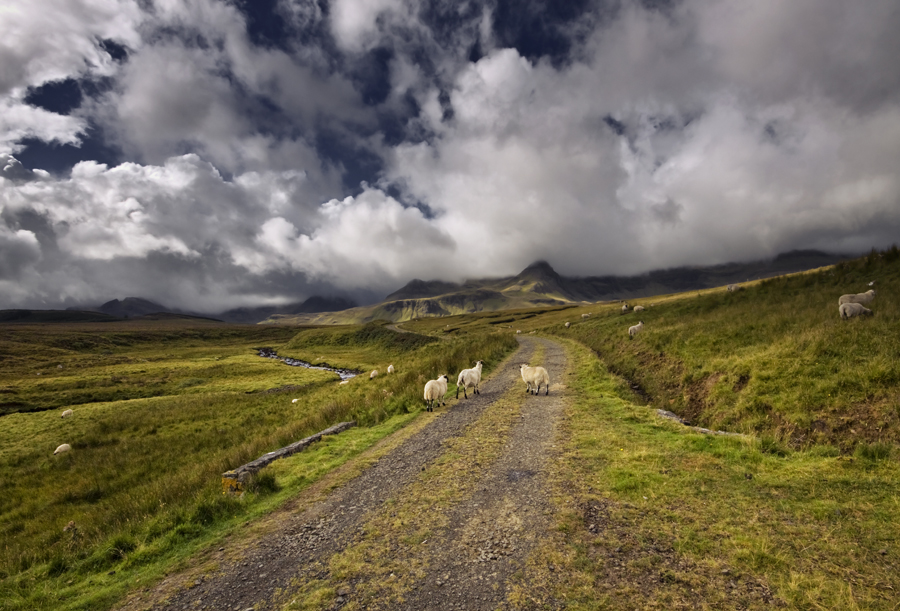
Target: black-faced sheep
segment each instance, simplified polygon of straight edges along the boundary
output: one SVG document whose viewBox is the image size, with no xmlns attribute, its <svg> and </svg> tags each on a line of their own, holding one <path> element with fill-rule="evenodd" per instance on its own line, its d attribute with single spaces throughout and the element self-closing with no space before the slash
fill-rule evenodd
<svg viewBox="0 0 900 611">
<path fill-rule="evenodd" d="M 538 366 L 532 367 L 523 363 L 520 368 L 521 377 L 526 383 L 526 393 L 538 395 L 540 388 L 544 384 L 546 391 L 546 395 L 549 395 L 549 387 L 550 381 L 548 371 L 543 367 Z"/>
<path fill-rule="evenodd" d="M 67 409 L 61 413 L 61 418 L 65 418 L 73 416 L 74 413 L 72 409 Z"/>
<path fill-rule="evenodd" d="M 378 370 L 376 369 L 371 372 L 369 377 L 370 379 L 371 380 L 378 376 L 379 374 Z"/>
<path fill-rule="evenodd" d="M 449 379 L 445 373 L 436 379 L 427 382 L 424 389 L 424 398 L 426 402 L 426 411 L 433 411 L 433 407 L 435 403 L 439 406 L 445 405 L 443 400 L 445 393 L 446 395 Z"/>
<path fill-rule="evenodd" d="M 464 396 L 467 400 L 467 388 L 472 387 L 474 394 L 479 394 L 478 385 L 480 383 L 483 365 L 483 361 L 478 360 L 473 368 L 463 370 L 459 373 L 457 383 L 456 397 L 458 400 L 458 392 L 461 387 L 464 392 Z"/>
</svg>

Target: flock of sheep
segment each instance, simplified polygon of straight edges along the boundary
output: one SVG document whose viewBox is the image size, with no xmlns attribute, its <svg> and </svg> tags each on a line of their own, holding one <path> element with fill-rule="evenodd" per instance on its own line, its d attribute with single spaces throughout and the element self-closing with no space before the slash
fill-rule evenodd
<svg viewBox="0 0 900 611">
<path fill-rule="evenodd" d="M 842 295 L 839 299 L 839 313 L 842 320 L 858 316 L 872 316 L 873 311 L 865 307 L 875 299 L 876 292 L 873 288 L 863 293 Z M 549 396 L 549 375 L 546 369 L 540 366 L 532 367 L 526 364 L 521 364 L 520 371 L 522 378 L 526 383 L 526 393 L 538 395 L 541 387 L 545 386 L 545 394 Z M 424 397 L 427 411 L 433 411 L 434 405 L 445 406 L 444 397 L 447 392 L 449 377 L 445 374 L 427 382 L 424 389 Z M 460 372 L 457 379 L 456 399 L 458 399 L 459 389 L 463 388 L 464 398 L 468 399 L 467 389 L 472 388 L 474 394 L 481 394 L 478 389 L 481 379 L 483 361 L 478 360 L 473 368 L 465 369 Z M 639 320 L 638 324 L 628 327 L 628 335 L 633 338 L 644 329 L 644 322 Z M 53 454 L 57 455 L 71 451 L 71 444 L 65 443 L 57 447 Z M 727 292 L 736 292 L 744 289 L 739 285 L 727 285 Z M 62 419 L 73 416 L 73 409 L 67 409 L 61 414 Z M 638 305 L 631 309 L 635 314 L 644 311 L 645 307 Z M 370 381 L 378 376 L 380 372 L 376 369 L 369 374 Z M 631 308 L 625 302 L 621 310 L 624 315 Z M 394 367 L 391 363 L 387 368 L 387 374 L 394 374 Z M 589 319 L 592 313 L 586 313 L 581 315 L 583 320 Z M 566 322 L 564 327 L 569 328 L 572 323 Z M 350 380 L 345 380 L 340 383 L 345 384 Z"/>
<path fill-rule="evenodd" d="M 873 288 L 863 293 L 842 295 L 839 299 L 839 313 L 841 318 L 845 320 L 856 316 L 867 315 L 873 315 L 873 311 L 864 306 L 870 304 L 874 299 L 876 292 Z"/>
<path fill-rule="evenodd" d="M 542 385 L 545 389 L 545 395 L 549 395 L 550 378 L 547 370 L 543 367 L 537 366 L 533 367 L 526 364 L 521 364 L 520 371 L 522 378 L 526 383 L 526 393 L 538 395 Z M 427 411 L 432 411 L 435 406 L 445 406 L 444 398 L 447 393 L 449 377 L 445 374 L 427 382 L 424 389 L 424 396 Z M 467 388 L 473 388 L 473 394 L 480 394 L 478 387 L 481 381 L 483 361 L 478 360 L 473 368 L 463 369 L 458 376 L 457 381 L 456 400 L 460 389 L 464 391 L 464 398 L 468 399 Z"/>
</svg>

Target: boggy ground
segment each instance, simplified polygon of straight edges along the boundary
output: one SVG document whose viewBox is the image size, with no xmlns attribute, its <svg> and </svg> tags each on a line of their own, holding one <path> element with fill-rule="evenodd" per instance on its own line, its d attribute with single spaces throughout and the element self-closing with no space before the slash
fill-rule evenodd
<svg viewBox="0 0 900 611">
<path fill-rule="evenodd" d="M 526 396 L 519 372 L 520 362 L 543 363 L 554 382 L 563 379 L 568 365 L 561 345 L 541 338 L 520 338 L 520 348 L 482 383 L 482 394 L 454 400 L 400 434 L 403 442 L 385 440 L 375 463 L 328 494 L 326 482 L 268 520 L 202 556 L 192 569 L 171 576 L 151 590 L 133 595 L 120 609 L 214 609 L 218 610 L 277 609 L 503 609 L 510 605 L 508 598 L 525 573 L 525 564 L 538 539 L 552 525 L 553 509 L 546 492 L 546 468 L 566 399 L 564 387 L 555 382 L 549 396 Z"/>
</svg>

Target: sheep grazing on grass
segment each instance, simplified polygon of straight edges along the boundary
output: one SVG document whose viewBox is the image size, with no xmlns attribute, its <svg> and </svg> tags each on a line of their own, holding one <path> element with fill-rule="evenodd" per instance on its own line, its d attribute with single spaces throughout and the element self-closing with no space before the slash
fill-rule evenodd
<svg viewBox="0 0 900 611">
<path fill-rule="evenodd" d="M 873 288 L 864 293 L 854 294 L 848 294 L 842 295 L 839 299 L 839 306 L 848 303 L 855 303 L 865 305 L 867 305 L 873 301 L 876 295 L 876 292 Z"/>
<path fill-rule="evenodd" d="M 541 385 L 545 385 L 546 395 L 549 395 L 549 386 L 550 382 L 549 375 L 546 369 L 540 366 L 532 367 L 523 363 L 520 368 L 522 378 L 526 383 L 526 393 L 538 395 Z"/>
<path fill-rule="evenodd" d="M 390 364 L 387 369 L 387 373 L 389 374 L 393 374 L 395 370 L 393 364 Z"/>
<path fill-rule="evenodd" d="M 517 334 L 521 334 L 521 330 L 517 330 L 516 333 Z"/>
<path fill-rule="evenodd" d="M 74 413 L 72 409 L 67 409 L 61 413 L 61 418 L 65 418 L 73 416 Z"/>
<path fill-rule="evenodd" d="M 730 284 L 728 285 L 727 286 L 727 291 L 730 292 L 736 292 L 744 289 L 743 288 L 743 287 L 737 284 Z"/>
<path fill-rule="evenodd" d="M 426 402 L 426 411 L 433 411 L 433 407 L 436 402 L 438 406 L 444 405 L 443 397 L 446 394 L 449 380 L 448 376 L 445 374 L 440 376 L 435 380 L 431 380 L 426 383 L 424 390 L 424 398 Z"/>
<path fill-rule="evenodd" d="M 370 379 L 371 380 L 377 377 L 379 374 L 378 370 L 376 369 L 371 372 L 369 377 Z"/>
<path fill-rule="evenodd" d="M 300 400 L 295 398 L 296 399 L 292 399 L 292 404 L 294 404 L 298 402 Z"/>
<path fill-rule="evenodd" d="M 872 310 L 868 309 L 859 303 L 844 303 L 839 306 L 840 317 L 845 320 L 857 316 L 869 316 L 873 315 Z"/>
<path fill-rule="evenodd" d="M 633 312 L 636 313 L 641 312 L 645 310 L 644 306 L 638 305 L 633 308 Z"/>
<path fill-rule="evenodd" d="M 464 396 L 467 400 L 467 388 L 473 387 L 473 394 L 479 394 L 478 385 L 481 380 L 483 361 L 478 360 L 473 368 L 463 370 L 459 373 L 457 383 L 456 397 L 458 400 L 458 392 L 461 387 L 464 392 Z"/>
<path fill-rule="evenodd" d="M 627 303 L 623 304 L 621 311 L 623 314 L 627 313 L 629 309 L 629 307 Z"/>
<path fill-rule="evenodd" d="M 570 324 L 571 324 L 570 322 L 566 322 L 565 324 L 565 328 L 570 328 Z"/>
<path fill-rule="evenodd" d="M 343 380 L 338 384 L 341 385 L 349 384 L 350 380 L 349 379 L 347 380 Z"/>
<path fill-rule="evenodd" d="M 589 313 L 584 313 L 586 314 L 582 314 L 581 317 L 582 319 L 586 319 L 590 318 L 591 314 Z"/>
<path fill-rule="evenodd" d="M 66 443 L 62 444 L 57 447 L 53 454 L 55 455 L 68 452 L 72 449 L 70 444 Z"/>
<path fill-rule="evenodd" d="M 631 338 L 635 337 L 638 333 L 642 331 L 644 325 L 643 321 L 638 321 L 640 322 L 636 325 L 629 327 L 628 332 Z"/>
</svg>

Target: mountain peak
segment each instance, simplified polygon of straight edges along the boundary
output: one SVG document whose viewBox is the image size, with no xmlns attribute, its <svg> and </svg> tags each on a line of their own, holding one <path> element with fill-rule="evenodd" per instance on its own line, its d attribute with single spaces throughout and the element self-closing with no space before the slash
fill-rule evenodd
<svg viewBox="0 0 900 611">
<path fill-rule="evenodd" d="M 527 278 L 537 280 L 543 280 L 547 279 L 556 280 L 560 278 L 560 276 L 547 261 L 542 260 L 538 260 L 526 267 L 523 271 L 518 274 L 517 278 Z"/>
</svg>

